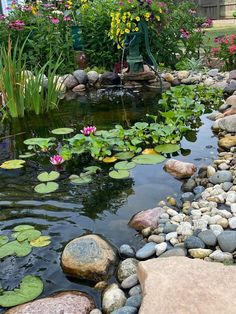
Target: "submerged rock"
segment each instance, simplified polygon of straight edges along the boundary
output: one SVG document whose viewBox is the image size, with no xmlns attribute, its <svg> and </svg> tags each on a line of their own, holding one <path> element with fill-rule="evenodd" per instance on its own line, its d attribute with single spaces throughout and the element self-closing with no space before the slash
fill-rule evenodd
<svg viewBox="0 0 236 314">
<path fill-rule="evenodd" d="M 130 221 L 128 225 L 133 228 L 137 230 L 141 230 L 145 228 L 150 227 L 156 228 L 160 215 L 165 212 L 164 211 L 161 207 L 157 207 L 152 209 L 142 211 L 133 216 Z"/>
<path fill-rule="evenodd" d="M 173 159 L 171 159 L 167 161 L 164 167 L 165 170 L 169 173 L 175 177 L 179 179 L 191 177 L 196 171 L 197 169 L 195 165 L 191 163 L 188 163 L 180 161 Z"/>
<path fill-rule="evenodd" d="M 61 292 L 51 296 L 33 301 L 22 305 L 17 306 L 5 312 L 5 313 L 10 314 L 63 314 L 89 314 L 95 307 L 94 303 L 91 297 L 84 293 L 76 291 L 64 291 L 66 292 Z"/>
<path fill-rule="evenodd" d="M 103 239 L 97 235 L 87 235 L 75 239 L 69 242 L 63 250 L 61 262 L 64 272 L 69 275 L 77 278 L 95 281 L 100 281 L 107 278 L 111 275 L 113 266 L 116 262 L 116 254 L 112 247 Z"/>
</svg>

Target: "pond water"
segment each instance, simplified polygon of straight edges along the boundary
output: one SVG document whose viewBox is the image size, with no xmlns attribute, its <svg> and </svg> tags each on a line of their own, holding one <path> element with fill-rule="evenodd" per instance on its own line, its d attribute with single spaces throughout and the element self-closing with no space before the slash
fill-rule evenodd
<svg viewBox="0 0 236 314">
<path fill-rule="evenodd" d="M 182 182 L 175 179 L 163 170 L 163 164 L 147 166 L 138 166 L 132 170 L 130 179 L 117 181 L 108 177 L 109 165 L 103 165 L 104 170 L 93 178 L 93 182 L 88 185 L 76 186 L 69 184 L 67 180 L 62 180 L 70 173 L 76 173 L 83 165 L 72 163 L 62 170 L 60 182 L 60 189 L 49 195 L 40 195 L 34 192 L 34 187 L 37 183 L 37 174 L 43 170 L 53 170 L 53 166 L 49 164 L 49 155 L 45 157 L 39 156 L 28 162 L 24 169 L 11 171 L 0 170 L 0 224 L 1 234 L 10 235 L 13 227 L 22 223 L 33 224 L 45 235 L 51 235 L 52 243 L 48 247 L 33 249 L 32 253 L 23 258 L 8 257 L 0 262 L 0 283 L 4 289 L 14 289 L 26 274 L 38 275 L 43 279 L 45 288 L 41 297 L 59 291 L 73 289 L 88 292 L 95 300 L 99 307 L 101 295 L 93 289 L 90 283 L 72 279 L 64 275 L 60 266 L 60 255 L 66 243 L 74 238 L 87 233 L 95 233 L 101 235 L 118 248 L 121 244 L 127 243 L 137 248 L 141 246 L 141 238 L 136 232 L 127 226 L 129 219 L 136 213 L 141 210 L 155 207 L 159 201 L 169 195 L 179 197 Z M 105 91 L 80 96 L 75 99 L 70 95 L 61 104 L 59 110 L 42 117 L 30 116 L 21 120 L 15 120 L 0 126 L 0 162 L 15 158 L 26 151 L 26 146 L 22 143 L 26 139 L 32 137 L 50 137 L 50 130 L 59 127 L 72 127 L 79 131 L 84 125 L 96 125 L 97 129 L 108 129 L 119 123 L 126 127 L 137 121 L 144 121 L 147 113 L 154 114 L 158 111 L 158 104 L 159 95 L 153 92 L 148 93 L 128 92 L 124 95 L 120 90 L 113 93 Z M 217 141 L 210 129 L 211 122 L 203 114 L 200 129 L 181 141 L 182 153 L 177 159 L 194 163 L 199 166 L 211 163 L 216 155 Z M 0 308 L 0 313 L 5 311 Z"/>
</svg>

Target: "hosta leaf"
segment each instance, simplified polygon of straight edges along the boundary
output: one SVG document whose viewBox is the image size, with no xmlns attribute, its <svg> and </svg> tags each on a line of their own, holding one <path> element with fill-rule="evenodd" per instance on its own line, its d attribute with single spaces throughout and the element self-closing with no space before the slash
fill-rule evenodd
<svg viewBox="0 0 236 314">
<path fill-rule="evenodd" d="M 147 148 L 143 150 L 142 153 L 144 155 L 156 155 L 157 153 L 154 149 L 148 148 Z"/>
<path fill-rule="evenodd" d="M 4 235 L 0 235 L 0 247 L 5 244 L 9 241 L 8 237 Z"/>
<path fill-rule="evenodd" d="M 180 148 L 180 146 L 176 144 L 162 144 L 164 145 L 159 145 L 155 147 L 155 151 L 159 153 L 173 153 L 179 150 Z"/>
<path fill-rule="evenodd" d="M 113 157 L 105 157 L 103 160 L 103 162 L 108 163 L 113 163 L 118 160 L 117 159 L 115 156 L 111 156 Z"/>
<path fill-rule="evenodd" d="M 131 160 L 134 162 L 138 164 L 146 164 L 148 165 L 160 163 L 164 161 L 165 159 L 165 157 L 161 155 L 140 155 L 135 157 Z"/>
<path fill-rule="evenodd" d="M 21 243 L 17 241 L 12 241 L 0 246 L 0 258 L 3 258 L 7 256 L 16 255 L 19 257 L 23 257 L 28 255 L 31 251 L 32 249 L 27 240 Z"/>
<path fill-rule="evenodd" d="M 136 168 L 136 163 L 132 162 L 125 161 L 121 161 L 121 162 L 116 163 L 114 167 L 117 170 L 130 170 L 134 168 L 135 166 Z"/>
<path fill-rule="evenodd" d="M 20 159 L 16 159 L 14 160 L 10 160 L 3 163 L 2 164 L 0 167 L 0 168 L 5 169 L 11 170 L 12 169 L 17 169 L 22 168 L 24 163 L 25 163 L 25 161 Z"/>
<path fill-rule="evenodd" d="M 51 238 L 48 236 L 40 236 L 38 239 L 30 241 L 30 245 L 34 247 L 43 247 L 49 245 L 51 242 Z"/>
<path fill-rule="evenodd" d="M 34 226 L 30 225 L 25 225 L 27 224 L 23 225 L 19 225 L 13 228 L 13 231 L 19 232 L 27 230 L 34 229 Z"/>
<path fill-rule="evenodd" d="M 129 177 L 130 173 L 126 170 L 120 170 L 116 171 L 114 170 L 110 172 L 109 171 L 109 176 L 114 179 L 124 179 Z"/>
<path fill-rule="evenodd" d="M 39 296 L 42 293 L 43 289 L 43 283 L 40 278 L 34 276 L 28 275 L 21 280 L 20 287 L 11 291 L 3 291 L 1 295 L 0 296 L 0 306 L 5 307 L 10 307 L 25 303 L 33 300 Z"/>
<path fill-rule="evenodd" d="M 75 175 L 71 175 L 69 178 L 71 182 L 71 183 L 76 184 L 77 184 L 81 185 L 90 183 L 92 181 L 92 177 L 88 175 L 80 176 Z"/>
<path fill-rule="evenodd" d="M 126 160 L 130 159 L 134 157 L 134 153 L 132 152 L 120 152 L 122 153 L 118 153 L 114 156 L 118 159 L 121 160 Z"/>
<path fill-rule="evenodd" d="M 43 183 L 39 184 L 34 188 L 35 192 L 42 194 L 52 193 L 52 192 L 56 191 L 59 187 L 59 185 L 55 182 L 48 182 L 47 184 Z"/>
<path fill-rule="evenodd" d="M 28 229 L 30 230 L 27 230 L 19 232 L 19 235 L 17 235 L 16 239 L 20 242 L 27 240 L 30 241 L 35 240 L 41 236 L 41 232 L 37 230 L 33 229 Z"/>
<path fill-rule="evenodd" d="M 44 172 L 38 175 L 37 178 L 39 181 L 44 182 L 53 181 L 58 179 L 60 175 L 60 173 L 56 171 L 51 171 L 50 173 L 46 172 Z"/>
<path fill-rule="evenodd" d="M 75 129 L 69 128 L 58 128 L 53 130 L 50 132 L 56 135 L 62 135 L 69 134 L 75 131 L 73 130 Z"/>
</svg>

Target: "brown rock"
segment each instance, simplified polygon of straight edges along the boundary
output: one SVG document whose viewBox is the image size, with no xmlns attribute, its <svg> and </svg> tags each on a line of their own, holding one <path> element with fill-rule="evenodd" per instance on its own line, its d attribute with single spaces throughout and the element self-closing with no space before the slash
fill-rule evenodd
<svg viewBox="0 0 236 314">
<path fill-rule="evenodd" d="M 165 73 L 163 76 L 163 77 L 166 81 L 171 83 L 175 80 L 174 76 L 170 73 Z"/>
<path fill-rule="evenodd" d="M 227 116 L 230 116 L 236 114 L 236 108 L 230 108 L 225 111 L 225 112 L 220 114 L 216 116 L 216 120 L 223 118 Z"/>
<path fill-rule="evenodd" d="M 230 148 L 236 146 L 236 136 L 226 136 L 222 138 L 219 141 L 219 146 L 225 148 Z"/>
<path fill-rule="evenodd" d="M 84 84 L 80 84 L 76 86 L 71 90 L 74 92 L 82 92 L 86 90 L 86 88 Z"/>
<path fill-rule="evenodd" d="M 112 247 L 103 239 L 96 235 L 87 235 L 75 239 L 69 242 L 64 249 L 62 254 L 61 263 L 64 272 L 71 276 L 82 279 L 95 281 L 96 282 L 104 280 L 108 278 L 113 272 L 113 266 L 116 262 L 116 255 Z"/>
<path fill-rule="evenodd" d="M 235 79 L 236 79 L 236 70 L 233 70 L 229 72 L 229 78 L 230 80 Z"/>
<path fill-rule="evenodd" d="M 87 314 L 91 312 L 95 307 L 94 303 L 91 297 L 84 293 L 76 291 L 68 291 L 64 292 L 55 294 L 55 295 L 40 299 L 21 305 L 14 307 L 4 313 L 8 314 L 67 314 Z"/>
<path fill-rule="evenodd" d="M 164 211 L 161 207 L 157 207 L 152 209 L 142 211 L 133 216 L 129 222 L 129 226 L 139 231 L 148 227 L 156 228 L 160 215 L 165 212 Z"/>
<path fill-rule="evenodd" d="M 233 95 L 229 97 L 226 99 L 226 104 L 230 106 L 235 106 L 236 104 L 236 95 Z"/>
<path fill-rule="evenodd" d="M 188 163 L 180 161 L 173 159 L 171 159 L 167 161 L 164 167 L 165 170 L 169 173 L 175 177 L 179 179 L 191 177 L 197 169 L 195 165 L 191 163 Z"/>
<path fill-rule="evenodd" d="M 172 257 L 163 259 L 152 259 L 144 262 L 140 262 L 138 266 L 138 275 L 141 285 L 143 293 L 143 301 L 138 314 L 173 314 L 220 314 L 224 313 L 231 314 L 235 314 L 236 302 L 236 281 L 231 279 L 236 278 L 236 268 L 232 266 L 225 266 L 219 263 L 211 263 L 203 261 L 199 259 L 191 259 L 184 257 Z"/>
<path fill-rule="evenodd" d="M 129 72 L 124 74 L 124 78 L 123 76 L 124 81 L 148 81 L 153 79 L 157 77 L 156 76 L 154 72 L 152 71 L 147 71 L 149 72 L 144 71 L 144 72 L 137 73 L 133 73 Z"/>
</svg>

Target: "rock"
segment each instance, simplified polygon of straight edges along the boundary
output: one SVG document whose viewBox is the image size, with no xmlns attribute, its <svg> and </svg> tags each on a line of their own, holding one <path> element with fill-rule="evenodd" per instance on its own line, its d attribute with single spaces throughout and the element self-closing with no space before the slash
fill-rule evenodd
<svg viewBox="0 0 236 314">
<path fill-rule="evenodd" d="M 216 111 L 211 113 L 206 117 L 210 120 L 213 121 L 217 120 L 218 115 L 219 117 L 219 113 L 220 112 Z"/>
<path fill-rule="evenodd" d="M 236 203 L 236 192 L 234 191 L 229 191 L 227 194 L 226 201 L 225 199 L 226 203 L 226 204 L 230 205 L 232 203 Z"/>
<path fill-rule="evenodd" d="M 232 147 L 236 146 L 236 137 L 235 135 L 233 136 L 226 136 L 220 139 L 218 145 L 219 143 L 219 146 L 223 148 L 227 148 L 230 149 Z"/>
<path fill-rule="evenodd" d="M 124 289 L 129 289 L 133 287 L 138 284 L 138 279 L 136 274 L 134 274 L 130 276 L 122 281 L 121 286 Z"/>
<path fill-rule="evenodd" d="M 147 238 L 148 237 L 151 235 L 152 231 L 153 228 L 149 227 L 148 227 L 144 229 L 143 228 L 141 232 L 143 236 L 143 237 Z"/>
<path fill-rule="evenodd" d="M 228 116 L 221 119 L 216 120 L 213 124 L 212 126 L 214 130 L 216 130 L 220 129 L 230 133 L 231 132 L 236 132 L 236 114 L 234 115 Z"/>
<path fill-rule="evenodd" d="M 88 314 L 102 314 L 102 313 L 99 309 L 95 309 L 93 310 Z"/>
<path fill-rule="evenodd" d="M 153 242 L 158 243 L 156 244 L 163 243 L 165 241 L 165 237 L 160 235 L 153 235 L 155 234 L 151 235 L 148 239 L 148 242 Z"/>
<path fill-rule="evenodd" d="M 167 233 L 174 232 L 175 232 L 178 226 L 176 224 L 166 223 L 164 227 L 164 228 L 163 232 L 167 234 Z"/>
<path fill-rule="evenodd" d="M 211 254 L 210 255 L 209 257 L 215 261 L 218 262 L 231 262 L 233 261 L 233 257 L 231 253 L 225 252 L 219 251 L 221 250 L 217 250 L 215 251 Z"/>
<path fill-rule="evenodd" d="M 215 168 L 211 166 L 208 166 L 207 169 L 207 176 L 208 178 L 214 175 L 216 172 Z"/>
<path fill-rule="evenodd" d="M 188 201 L 191 202 L 194 200 L 195 196 L 194 194 L 190 192 L 185 192 L 187 193 L 183 193 L 181 197 L 181 200 L 184 202 Z"/>
<path fill-rule="evenodd" d="M 230 191 L 230 189 L 233 185 L 233 183 L 231 182 L 226 182 L 222 183 L 222 188 L 226 193 L 229 189 Z"/>
<path fill-rule="evenodd" d="M 88 78 L 87 73 L 83 70 L 77 70 L 73 72 L 73 76 L 76 78 L 80 85 L 81 84 L 87 84 L 88 82 Z"/>
<path fill-rule="evenodd" d="M 182 80 L 188 78 L 190 74 L 190 72 L 188 71 L 182 70 L 184 71 L 178 71 L 177 76 L 179 80 Z"/>
<path fill-rule="evenodd" d="M 217 239 L 213 231 L 211 230 L 205 230 L 201 232 L 198 235 L 199 238 L 208 246 L 215 246 L 217 243 Z"/>
<path fill-rule="evenodd" d="M 196 187 L 196 183 L 195 180 L 191 179 L 188 179 L 187 182 L 183 183 L 181 187 L 181 190 L 184 192 L 192 192 L 195 187 Z"/>
<path fill-rule="evenodd" d="M 142 286 L 138 285 L 134 287 L 129 290 L 129 295 L 132 296 L 139 294 L 143 291 L 141 291 L 141 287 Z"/>
<path fill-rule="evenodd" d="M 201 249 L 189 249 L 189 251 L 188 251 L 190 255 L 194 258 L 204 259 L 204 258 L 209 256 L 213 251 L 209 249 L 203 249 L 199 248 Z"/>
<path fill-rule="evenodd" d="M 171 83 L 175 80 L 174 76 L 170 73 L 165 73 L 163 76 L 163 77 L 166 81 Z"/>
<path fill-rule="evenodd" d="M 184 243 L 186 248 L 189 249 L 200 248 L 204 249 L 205 248 L 205 244 L 202 240 L 195 236 L 189 236 L 185 241 Z"/>
<path fill-rule="evenodd" d="M 117 271 L 117 277 L 120 282 L 121 282 L 125 279 L 134 274 L 136 274 L 137 265 L 139 261 L 133 258 L 129 258 L 119 263 Z"/>
<path fill-rule="evenodd" d="M 133 216 L 130 221 L 128 225 L 133 228 L 140 231 L 141 230 L 145 228 L 150 227 L 156 228 L 157 224 L 158 224 L 158 220 L 161 214 L 165 212 L 164 211 L 161 207 L 157 207 L 152 209 L 142 211 Z"/>
<path fill-rule="evenodd" d="M 137 73 L 133 73 L 129 72 L 130 73 L 124 73 L 124 78 L 123 76 L 124 81 L 147 81 L 155 79 L 156 77 L 155 73 L 149 69 L 148 71 L 141 72 Z"/>
<path fill-rule="evenodd" d="M 209 177 L 209 181 L 215 185 L 218 184 L 226 182 L 230 182 L 234 180 L 233 179 L 231 172 L 226 170 L 220 170 L 222 171 L 217 171 L 216 173 Z"/>
<path fill-rule="evenodd" d="M 179 179 L 191 177 L 197 169 L 195 165 L 191 163 L 188 163 L 180 161 L 173 159 L 171 159 L 167 161 L 164 167 L 165 170 L 169 173 L 175 177 Z"/>
<path fill-rule="evenodd" d="M 226 229 L 226 227 L 227 229 L 229 224 L 227 219 L 226 218 L 222 218 L 218 220 L 217 219 L 217 224 L 221 226 L 222 226 L 222 228 Z"/>
<path fill-rule="evenodd" d="M 191 223 L 187 222 L 181 222 L 177 229 L 178 230 L 176 230 L 179 235 L 187 236 L 191 236 L 193 232 L 192 230 L 192 226 Z"/>
<path fill-rule="evenodd" d="M 102 74 L 100 78 L 101 85 L 105 86 L 108 85 L 119 85 L 121 81 L 120 82 L 120 78 L 118 74 L 114 72 L 106 72 Z"/>
<path fill-rule="evenodd" d="M 218 119 L 222 119 L 222 118 L 236 114 L 236 108 L 231 108 L 227 109 L 224 113 L 218 115 L 217 118 Z"/>
<path fill-rule="evenodd" d="M 236 70 L 233 70 L 229 72 L 229 78 L 230 80 L 233 79 L 235 80 L 236 78 Z"/>
<path fill-rule="evenodd" d="M 216 263 L 208 263 L 199 259 L 191 259 L 184 257 L 172 257 L 167 260 L 163 259 L 154 259 L 139 263 L 138 276 L 140 280 L 143 292 L 143 299 L 139 314 L 173 314 L 171 313 L 180 314 L 198 313 L 205 314 L 220 314 L 224 313 L 231 314 L 235 314 L 236 301 L 235 297 L 236 291 L 236 283 L 233 279 L 236 274 L 236 268 Z"/>
<path fill-rule="evenodd" d="M 97 235 L 92 235 L 92 234 L 77 238 L 69 242 L 63 250 L 61 262 L 62 266 L 64 272 L 69 275 L 77 278 L 95 281 L 100 281 L 109 277 L 113 271 L 112 267 L 116 262 L 116 256 L 115 252 L 111 246 L 107 242 Z"/>
<path fill-rule="evenodd" d="M 215 82 L 213 78 L 211 77 L 207 78 L 204 82 L 204 85 L 208 86 L 212 86 Z"/>
<path fill-rule="evenodd" d="M 196 187 L 193 189 L 194 194 L 198 195 L 196 194 L 202 194 L 200 193 L 204 192 L 205 188 L 202 186 L 200 185 Z"/>
<path fill-rule="evenodd" d="M 97 283 L 96 284 L 94 287 L 94 289 L 98 291 L 102 291 L 106 289 L 108 285 L 109 284 L 105 281 L 101 281 Z"/>
<path fill-rule="evenodd" d="M 140 294 L 136 294 L 136 295 L 129 297 L 126 302 L 125 306 L 132 306 L 138 308 L 140 307 L 142 300 L 142 295 Z"/>
<path fill-rule="evenodd" d="M 99 78 L 99 74 L 95 71 L 89 71 L 87 74 L 89 83 L 91 84 L 95 84 L 98 80 Z"/>
<path fill-rule="evenodd" d="M 166 241 L 169 241 L 174 238 L 177 238 L 178 234 L 177 236 L 177 232 L 171 232 L 167 234 L 166 237 Z"/>
<path fill-rule="evenodd" d="M 155 253 L 155 249 L 156 243 L 154 242 L 150 242 L 146 244 L 140 249 L 136 252 L 136 258 L 137 258 L 141 260 L 151 257 Z"/>
<path fill-rule="evenodd" d="M 217 69 L 212 69 L 208 71 L 208 75 L 212 77 L 216 77 L 218 75 L 219 71 L 219 69 L 215 68 Z"/>
<path fill-rule="evenodd" d="M 185 249 L 181 248 L 177 248 L 179 247 L 175 248 L 174 248 L 167 251 L 160 255 L 159 257 L 165 257 L 180 256 L 186 256 L 187 253 Z"/>
<path fill-rule="evenodd" d="M 19 305 L 8 310 L 4 313 L 13 314 L 56 314 L 79 314 L 77 313 L 84 314 L 89 314 L 95 307 L 94 303 L 90 296 L 85 293 L 80 292 L 76 291 L 67 291 L 61 292 L 48 297 L 39 299 L 22 305 Z"/>
<path fill-rule="evenodd" d="M 229 227 L 232 229 L 236 229 L 236 217 L 233 217 L 228 220 L 229 224 Z"/>
<path fill-rule="evenodd" d="M 135 255 L 135 251 L 131 246 L 127 244 L 123 244 L 119 249 L 119 254 L 120 252 L 121 257 L 127 258 L 128 257 L 134 257 Z"/>
<path fill-rule="evenodd" d="M 231 80 L 229 84 L 228 83 L 224 89 L 224 93 L 225 92 L 229 94 L 233 94 L 234 92 L 235 90 L 236 92 L 236 80 Z"/>
<path fill-rule="evenodd" d="M 224 231 L 221 225 L 212 224 L 214 225 L 210 225 L 210 229 L 213 231 L 216 236 L 217 236 Z"/>
<path fill-rule="evenodd" d="M 105 291 L 102 300 L 102 306 L 103 312 L 108 314 L 122 307 L 126 302 L 126 298 L 124 292 L 120 289 L 119 288 L 117 284 L 111 284 Z"/>
<path fill-rule="evenodd" d="M 72 92 L 82 92 L 86 90 L 86 86 L 84 84 L 80 84 L 76 86 L 72 89 Z"/>
<path fill-rule="evenodd" d="M 74 88 L 74 87 L 78 85 L 78 80 L 74 77 L 75 76 L 71 74 L 67 74 L 63 76 L 63 82 L 67 89 L 70 90 Z"/>
<path fill-rule="evenodd" d="M 226 104 L 230 106 L 236 106 L 236 95 L 233 95 L 229 97 L 226 99 Z"/>
<path fill-rule="evenodd" d="M 229 253 L 233 252 L 236 248 L 236 232 L 234 231 L 224 231 L 218 235 L 217 238 L 218 242 L 220 247 L 223 252 L 229 252 Z"/>
<path fill-rule="evenodd" d="M 111 314 L 137 314 L 137 308 L 130 306 L 126 306 L 122 307 L 117 310 L 112 312 Z"/>
<path fill-rule="evenodd" d="M 167 247 L 167 243 L 166 242 L 162 242 L 164 243 L 157 244 L 155 248 L 156 250 L 156 256 L 159 256 L 166 251 Z"/>
</svg>

